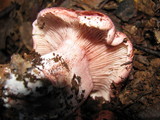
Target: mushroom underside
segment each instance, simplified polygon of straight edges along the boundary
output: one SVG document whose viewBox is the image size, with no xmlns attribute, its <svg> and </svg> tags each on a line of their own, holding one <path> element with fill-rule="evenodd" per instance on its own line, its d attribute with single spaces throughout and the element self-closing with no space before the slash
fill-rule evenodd
<svg viewBox="0 0 160 120">
<path fill-rule="evenodd" d="M 65 60 L 74 61 L 72 54 L 76 54 L 77 49 L 84 52 L 84 54 L 78 54 L 77 58 L 81 55 L 87 59 L 89 72 L 93 82 L 93 87 L 91 95 L 93 98 L 98 97 L 103 97 L 108 102 L 112 93 L 110 86 L 113 83 L 119 83 L 125 79 L 128 75 L 130 71 L 131 67 L 132 59 L 133 55 L 132 50 L 132 46 L 129 40 L 123 33 L 119 32 L 114 32 L 115 30 L 112 30 L 114 27 L 107 27 L 106 21 L 112 25 L 114 24 L 107 18 L 96 12 L 91 12 L 90 14 L 82 12 L 69 11 L 65 9 L 50 8 L 46 10 L 41 11 L 36 20 L 33 24 L 33 35 L 34 47 L 35 51 L 42 55 L 47 54 L 51 52 L 56 52 L 60 54 L 65 57 Z M 112 42 L 115 46 L 109 45 L 106 42 L 109 35 L 107 34 L 114 34 L 114 38 L 113 38 Z M 104 21 L 104 25 L 97 25 L 101 18 L 102 24 Z M 78 62 L 76 66 L 82 66 Z M 85 89 L 90 89 L 89 87 Z M 113 32 L 111 33 L 111 29 Z"/>
</svg>

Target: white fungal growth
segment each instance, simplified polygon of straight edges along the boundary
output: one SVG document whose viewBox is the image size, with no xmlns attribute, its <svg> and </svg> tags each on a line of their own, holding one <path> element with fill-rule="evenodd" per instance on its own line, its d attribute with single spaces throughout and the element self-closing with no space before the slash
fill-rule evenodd
<svg viewBox="0 0 160 120">
<path fill-rule="evenodd" d="M 5 103 L 9 102 L 8 99 L 9 96 L 12 95 L 19 97 L 25 96 L 31 94 L 32 92 L 34 96 L 41 96 L 41 94 L 36 91 L 36 89 L 42 87 L 43 85 L 42 81 L 38 80 L 32 80 L 32 81 L 31 83 L 31 78 L 27 77 L 25 77 L 22 79 L 20 81 L 18 77 L 19 75 L 15 73 L 13 73 L 9 70 L 8 72 L 9 76 L 6 80 L 4 84 L 4 88 L 3 93 L 4 97 L 2 98 L 4 102 Z M 33 76 L 35 76 L 36 79 L 42 78 L 43 73 L 37 70 L 39 69 L 33 69 L 29 71 L 26 71 Z M 6 104 L 5 105 L 6 107 Z"/>
<path fill-rule="evenodd" d="M 19 76 L 14 75 L 16 74 L 11 73 L 10 75 L 10 79 L 6 80 L 5 86 L 4 86 L 8 93 L 12 93 L 12 94 L 16 95 L 20 94 L 27 95 L 30 93 L 30 89 L 29 91 L 24 85 L 24 81 L 18 81 L 17 78 Z"/>
</svg>

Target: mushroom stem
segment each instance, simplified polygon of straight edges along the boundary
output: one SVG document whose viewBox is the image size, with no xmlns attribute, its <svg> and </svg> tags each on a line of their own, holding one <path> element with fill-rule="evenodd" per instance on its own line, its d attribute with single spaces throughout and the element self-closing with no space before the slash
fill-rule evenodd
<svg viewBox="0 0 160 120">
<path fill-rule="evenodd" d="M 35 115 L 40 113 L 44 116 L 47 112 L 41 113 L 41 110 L 44 106 L 50 114 L 56 114 L 58 119 L 61 115 L 66 116 L 72 112 L 75 111 L 78 106 L 82 104 L 84 100 L 88 97 L 91 91 L 93 86 L 89 71 L 87 66 L 88 63 L 86 58 L 83 54 L 83 50 L 77 47 L 73 46 L 74 54 L 69 53 L 71 45 L 69 45 L 66 48 L 62 46 L 62 48 L 54 52 L 49 53 L 45 55 L 40 56 L 28 61 L 24 59 L 18 55 L 14 55 L 11 62 L 9 66 L 4 69 L 2 78 L 4 82 L 3 85 L 4 89 L 2 92 L 2 98 L 4 102 L 4 106 L 8 108 L 14 108 L 18 110 L 22 109 L 21 112 L 24 113 L 30 113 L 31 111 L 35 112 L 36 111 Z M 37 108 L 40 108 L 40 110 L 37 111 Z M 79 66 L 76 66 L 78 62 Z M 18 70 L 22 69 L 23 71 Z M 63 107 L 61 106 L 63 103 Z M 41 100 L 38 99 L 43 99 Z"/>
</svg>

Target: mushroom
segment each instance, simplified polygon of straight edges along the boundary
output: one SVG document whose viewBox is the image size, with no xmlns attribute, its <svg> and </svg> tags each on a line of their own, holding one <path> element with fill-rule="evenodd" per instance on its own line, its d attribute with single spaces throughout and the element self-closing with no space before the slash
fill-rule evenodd
<svg viewBox="0 0 160 120">
<path fill-rule="evenodd" d="M 108 16 L 102 13 L 93 11 L 82 11 L 56 7 L 54 8 L 46 8 L 39 13 L 33 24 L 33 34 L 34 50 L 40 55 L 36 55 L 28 61 L 21 58 L 24 64 L 29 63 L 24 68 L 24 72 L 18 71 L 13 62 L 12 67 L 5 68 L 4 73 L 10 77 L 5 77 L 3 96 L 4 105 L 7 107 L 12 107 L 22 109 L 26 112 L 27 111 L 42 112 L 41 109 L 45 108 L 52 118 L 60 118 L 68 116 L 80 106 L 89 95 L 94 99 L 97 97 L 102 97 L 105 101 L 109 101 L 112 95 L 111 84 L 114 83 L 119 84 L 127 77 L 132 67 L 133 49 L 130 41 L 126 35 L 116 30 L 114 24 Z"/>
<path fill-rule="evenodd" d="M 111 83 L 119 83 L 123 81 L 128 75 L 131 69 L 132 63 L 133 53 L 133 49 L 132 45 L 130 41 L 126 35 L 116 30 L 114 25 L 110 18 L 106 15 L 99 12 L 91 11 L 79 11 L 62 8 L 48 8 L 43 10 L 39 13 L 37 18 L 33 24 L 33 37 L 34 47 L 35 51 L 42 55 L 56 53 L 62 56 L 69 66 L 70 69 L 81 67 L 78 69 L 82 70 L 82 73 L 76 73 L 81 76 L 84 75 L 85 79 L 89 75 L 93 84 L 93 90 L 90 86 L 86 86 L 86 89 L 91 89 L 92 93 L 90 95 L 95 98 L 96 97 L 102 97 L 106 100 L 109 101 L 112 93 L 110 87 Z M 86 71 L 84 72 L 83 67 L 88 68 L 88 75 Z M 82 60 L 84 60 L 84 63 L 81 63 Z M 77 63 L 78 58 L 80 60 Z"/>
</svg>

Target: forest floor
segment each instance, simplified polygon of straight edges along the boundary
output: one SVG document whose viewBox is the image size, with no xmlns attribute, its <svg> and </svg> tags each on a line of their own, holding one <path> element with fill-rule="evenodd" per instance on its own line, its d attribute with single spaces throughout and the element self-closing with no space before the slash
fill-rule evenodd
<svg viewBox="0 0 160 120">
<path fill-rule="evenodd" d="M 36 18 L 37 13 L 41 10 L 48 7 L 63 7 L 81 10 L 92 10 L 101 12 L 109 16 L 113 21 L 115 25 L 118 30 L 124 32 L 129 38 L 132 42 L 134 47 L 134 53 L 133 68 L 127 80 L 119 88 L 119 92 L 115 92 L 116 97 L 112 99 L 110 103 L 101 104 L 101 102 L 92 100 L 89 97 L 80 109 L 81 113 L 80 115 L 83 120 L 96 120 L 99 116 L 103 120 L 103 115 L 105 120 L 105 115 L 108 112 L 113 115 L 116 120 L 160 120 L 160 0 L 45 0 L 4 0 L 0 0 L 0 64 L 4 64 L 10 61 L 11 56 L 16 53 L 20 54 L 29 53 L 32 49 L 32 23 Z M 5 119 L 6 112 L 0 119 Z"/>
</svg>

